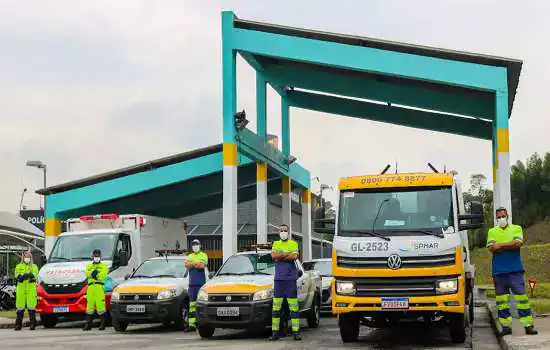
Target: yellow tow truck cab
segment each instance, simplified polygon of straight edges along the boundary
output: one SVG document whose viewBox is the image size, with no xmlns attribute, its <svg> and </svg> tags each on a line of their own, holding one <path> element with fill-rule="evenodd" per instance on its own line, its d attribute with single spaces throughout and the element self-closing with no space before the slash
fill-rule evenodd
<svg viewBox="0 0 550 350">
<path fill-rule="evenodd" d="M 334 280 L 332 284 L 332 310 L 338 317 L 341 336 L 344 342 L 356 341 L 361 323 L 377 329 L 410 319 L 431 322 L 439 321 L 448 323 L 453 342 L 464 342 L 468 325 L 473 318 L 473 293 L 474 267 L 470 262 L 467 229 L 481 227 L 483 223 L 483 209 L 480 203 L 470 202 L 471 214 L 466 214 L 460 183 L 456 174 L 434 172 L 430 173 L 408 173 L 372 175 L 342 178 L 339 184 L 339 195 L 332 258 Z"/>
</svg>

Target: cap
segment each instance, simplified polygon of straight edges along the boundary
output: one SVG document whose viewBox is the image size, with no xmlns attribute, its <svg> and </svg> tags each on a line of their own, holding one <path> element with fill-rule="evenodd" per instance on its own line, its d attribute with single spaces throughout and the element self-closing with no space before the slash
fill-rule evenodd
<svg viewBox="0 0 550 350">
<path fill-rule="evenodd" d="M 198 239 L 194 239 L 191 243 L 191 245 L 200 245 L 200 241 Z"/>
<path fill-rule="evenodd" d="M 92 256 L 101 256 L 101 250 L 99 249 L 94 249 L 92 253 Z"/>
<path fill-rule="evenodd" d="M 495 211 L 496 212 L 503 211 L 507 211 L 507 208 L 503 206 L 498 207 Z"/>
</svg>

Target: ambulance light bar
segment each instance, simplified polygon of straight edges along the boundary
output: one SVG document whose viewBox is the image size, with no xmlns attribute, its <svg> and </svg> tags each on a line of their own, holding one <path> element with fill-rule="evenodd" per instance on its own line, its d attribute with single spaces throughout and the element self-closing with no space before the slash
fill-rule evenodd
<svg viewBox="0 0 550 350">
<path fill-rule="evenodd" d="M 80 219 L 82 221 L 91 221 L 99 219 L 108 220 L 117 220 L 119 216 L 116 214 L 101 214 L 99 215 L 93 215 L 81 216 Z"/>
</svg>

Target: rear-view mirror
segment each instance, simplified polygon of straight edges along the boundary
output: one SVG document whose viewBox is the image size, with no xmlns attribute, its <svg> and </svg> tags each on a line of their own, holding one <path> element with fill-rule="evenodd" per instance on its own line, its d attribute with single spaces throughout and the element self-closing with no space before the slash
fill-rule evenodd
<svg viewBox="0 0 550 350">
<path fill-rule="evenodd" d="M 465 230 L 482 228 L 484 225 L 484 215 L 483 206 L 481 202 L 471 201 L 470 204 L 470 213 L 464 214 L 458 216 L 459 222 L 459 231 Z"/>
</svg>

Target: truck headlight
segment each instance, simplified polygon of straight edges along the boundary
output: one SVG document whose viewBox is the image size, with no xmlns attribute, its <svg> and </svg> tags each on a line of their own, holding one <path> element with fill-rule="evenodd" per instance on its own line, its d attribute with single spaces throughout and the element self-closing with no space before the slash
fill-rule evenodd
<svg viewBox="0 0 550 350">
<path fill-rule="evenodd" d="M 436 282 L 436 290 L 437 294 L 452 294 L 457 292 L 458 290 L 458 281 L 455 277 L 455 279 L 441 280 Z"/>
<path fill-rule="evenodd" d="M 201 301 L 205 302 L 208 301 L 208 293 L 200 289 L 197 295 L 197 301 Z"/>
<path fill-rule="evenodd" d="M 338 294 L 347 295 L 351 295 L 355 294 L 356 291 L 354 282 L 346 281 L 337 281 L 336 284 L 336 291 Z"/>
<path fill-rule="evenodd" d="M 266 289 L 254 293 L 253 297 L 253 301 L 255 301 L 271 299 L 273 298 L 273 289 Z"/>
<path fill-rule="evenodd" d="M 116 291 L 113 291 L 111 295 L 111 300 L 114 301 L 118 301 L 120 298 L 120 293 Z"/>
<path fill-rule="evenodd" d="M 159 300 L 163 300 L 172 298 L 176 296 L 177 294 L 176 289 L 167 289 L 169 290 L 165 290 L 158 293 L 157 299 Z"/>
</svg>

